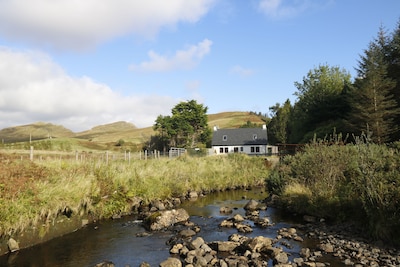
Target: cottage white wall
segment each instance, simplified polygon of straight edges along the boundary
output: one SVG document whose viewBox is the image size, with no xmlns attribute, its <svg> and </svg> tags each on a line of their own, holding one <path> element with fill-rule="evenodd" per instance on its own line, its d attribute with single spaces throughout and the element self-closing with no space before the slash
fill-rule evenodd
<svg viewBox="0 0 400 267">
<path fill-rule="evenodd" d="M 212 154 L 220 154 L 234 153 L 234 148 L 237 147 L 238 149 L 238 153 L 244 153 L 250 155 L 264 155 L 268 153 L 277 154 L 278 152 L 278 147 L 276 146 L 255 145 L 250 145 L 250 146 L 214 146 L 212 148 Z M 259 147 L 260 151 L 258 152 L 251 152 L 251 147 Z M 220 152 L 220 148 L 223 148 L 223 153 Z M 228 149 L 227 153 L 225 151 L 226 147 Z M 242 152 L 241 147 L 244 148 Z M 270 148 L 270 150 L 267 149 Z"/>
</svg>

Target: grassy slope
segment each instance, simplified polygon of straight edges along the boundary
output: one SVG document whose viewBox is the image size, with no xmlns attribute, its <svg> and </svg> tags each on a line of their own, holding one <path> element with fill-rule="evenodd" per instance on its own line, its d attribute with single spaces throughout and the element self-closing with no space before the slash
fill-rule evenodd
<svg viewBox="0 0 400 267">
<path fill-rule="evenodd" d="M 114 146 L 116 142 L 121 139 L 134 145 L 139 145 L 144 143 L 155 133 L 152 126 L 143 128 L 136 128 L 133 124 L 125 122 L 116 122 L 114 123 L 97 126 L 89 130 L 77 133 L 75 133 L 61 126 L 55 125 L 48 123 L 36 123 L 32 124 L 7 128 L 0 131 L 0 138 L 4 139 L 4 143 L 29 141 L 29 135 L 32 134 L 32 140 L 37 139 L 47 139 L 50 133 L 53 138 L 52 141 L 58 148 L 60 143 L 67 144 L 70 150 L 104 150 L 109 149 Z M 247 112 L 225 112 L 221 113 L 208 115 L 208 121 L 209 127 L 217 126 L 220 128 L 237 128 L 249 121 L 253 123 L 257 123 L 262 124 L 263 122 L 258 116 Z"/>
</svg>

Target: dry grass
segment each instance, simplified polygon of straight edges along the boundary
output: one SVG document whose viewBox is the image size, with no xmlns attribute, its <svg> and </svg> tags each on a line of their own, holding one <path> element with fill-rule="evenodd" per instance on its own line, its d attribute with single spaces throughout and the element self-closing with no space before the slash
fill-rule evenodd
<svg viewBox="0 0 400 267">
<path fill-rule="evenodd" d="M 3 155 L 3 160 L 0 167 L 3 173 L 0 182 L 1 197 L 0 206 L 0 236 L 8 235 L 34 225 L 50 223 L 68 211 L 76 215 L 89 213 L 100 218 L 107 218 L 119 213 L 130 212 L 130 201 L 135 197 L 139 197 L 146 202 L 156 199 L 163 199 L 185 195 L 189 190 L 205 191 L 221 190 L 238 187 L 244 187 L 263 184 L 270 170 L 266 167 L 262 158 L 250 157 L 244 155 L 216 156 L 200 158 L 194 158 L 187 156 L 174 159 L 165 158 L 149 160 L 136 160 L 129 163 L 125 161 L 111 161 L 107 164 L 103 161 L 96 159 L 84 161 L 62 160 L 44 160 L 34 163 Z"/>
</svg>

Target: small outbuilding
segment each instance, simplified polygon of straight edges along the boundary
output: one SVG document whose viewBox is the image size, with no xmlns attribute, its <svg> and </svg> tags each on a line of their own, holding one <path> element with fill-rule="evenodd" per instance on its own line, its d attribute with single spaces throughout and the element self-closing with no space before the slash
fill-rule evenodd
<svg viewBox="0 0 400 267">
<path fill-rule="evenodd" d="M 212 140 L 212 154 L 244 153 L 250 155 L 269 155 L 278 154 L 278 146 L 273 146 L 268 144 L 268 136 L 266 124 L 261 127 L 263 128 L 248 128 L 226 129 L 219 129 L 215 126 L 214 128 Z"/>
</svg>

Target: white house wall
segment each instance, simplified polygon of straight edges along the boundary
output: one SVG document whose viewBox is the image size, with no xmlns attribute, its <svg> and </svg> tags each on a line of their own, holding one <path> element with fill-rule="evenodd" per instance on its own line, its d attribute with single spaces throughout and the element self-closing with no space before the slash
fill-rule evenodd
<svg viewBox="0 0 400 267">
<path fill-rule="evenodd" d="M 278 147 L 276 146 L 255 145 L 254 145 L 249 145 L 251 146 L 213 146 L 212 149 L 212 154 L 218 154 L 239 153 L 244 153 L 250 155 L 264 155 L 268 153 L 271 154 L 277 154 L 278 152 Z M 252 147 L 254 148 L 254 152 L 252 152 Z M 258 153 L 257 148 L 258 146 L 259 151 Z M 237 148 L 237 151 L 235 151 L 235 148 Z M 221 149 L 222 147 L 222 151 L 221 153 Z"/>
</svg>

